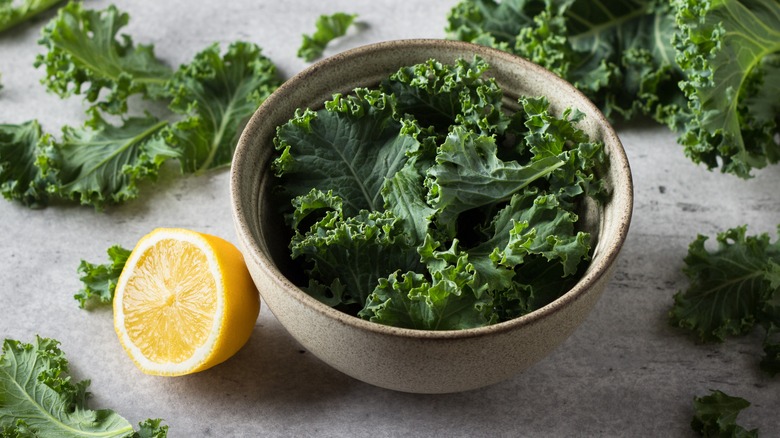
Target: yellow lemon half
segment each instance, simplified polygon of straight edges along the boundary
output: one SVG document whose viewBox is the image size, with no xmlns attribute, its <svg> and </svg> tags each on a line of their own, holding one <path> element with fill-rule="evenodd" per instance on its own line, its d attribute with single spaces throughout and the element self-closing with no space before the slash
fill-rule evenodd
<svg viewBox="0 0 780 438">
<path fill-rule="evenodd" d="M 218 237 L 189 230 L 174 228 L 158 228 L 142 238 L 131 253 L 117 283 L 113 305 L 115 330 L 124 349 L 142 372 L 149 374 L 171 376 L 188 374 L 204 370 L 225 361 L 236 353 L 249 339 L 258 316 L 260 305 L 259 295 L 248 272 L 242 255 L 234 245 Z"/>
</svg>

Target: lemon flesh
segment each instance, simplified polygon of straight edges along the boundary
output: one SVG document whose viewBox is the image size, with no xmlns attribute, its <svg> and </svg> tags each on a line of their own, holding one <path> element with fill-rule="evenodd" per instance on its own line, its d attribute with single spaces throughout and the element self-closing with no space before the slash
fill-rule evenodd
<svg viewBox="0 0 780 438">
<path fill-rule="evenodd" d="M 160 375 L 182 375 L 204 370 L 221 362 L 235 354 L 247 341 L 254 327 L 259 311 L 259 297 L 240 253 L 232 244 L 217 237 L 182 229 L 157 229 L 140 240 L 131 254 L 117 284 L 114 301 L 114 322 L 121 344 L 139 368 L 145 373 Z"/>
</svg>

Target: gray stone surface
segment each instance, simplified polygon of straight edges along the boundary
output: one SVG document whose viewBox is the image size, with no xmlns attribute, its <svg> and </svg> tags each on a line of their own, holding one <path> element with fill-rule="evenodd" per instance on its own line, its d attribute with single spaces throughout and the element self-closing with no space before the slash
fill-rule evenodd
<svg viewBox="0 0 780 438">
<path fill-rule="evenodd" d="M 476 391 L 446 395 L 413 395 L 376 388 L 342 375 L 303 350 L 264 308 L 250 342 L 232 360 L 205 372 L 181 378 L 150 377 L 139 372 L 123 352 L 114 333 L 110 310 L 82 311 L 72 297 L 80 287 L 76 269 L 80 260 L 105 261 L 105 249 L 116 243 L 130 248 L 139 237 L 158 226 L 187 227 L 235 240 L 229 209 L 227 170 L 216 171 L 201 176 L 179 177 L 173 168 L 165 169 L 157 183 L 143 185 L 140 199 L 98 214 L 91 209 L 61 204 L 35 211 L 3 200 L 0 205 L 0 337 L 30 341 L 36 334 L 61 340 L 76 379 L 91 378 L 91 406 L 114 409 L 134 423 L 159 416 L 170 425 L 170 437 L 235 436 L 691 436 L 692 398 L 714 388 L 749 399 L 753 404 L 739 419 L 746 427 L 759 427 L 765 436 L 780 436 L 780 386 L 757 370 L 761 338 L 759 333 L 717 345 L 698 345 L 666 323 L 673 293 L 687 285 L 680 268 L 688 245 L 698 233 L 709 234 L 746 222 L 751 233 L 774 232 L 780 219 L 780 167 L 765 169 L 749 182 L 705 170 L 686 159 L 672 134 L 660 126 L 618 126 L 634 172 L 636 201 L 633 224 L 614 280 L 589 318 L 573 336 L 545 360 L 509 381 Z M 400 38 L 443 36 L 447 12 L 455 1 L 395 2 L 390 0 L 313 2 L 300 0 L 219 2 L 172 0 L 116 1 L 132 18 L 125 31 L 138 43 L 155 44 L 157 55 L 175 67 L 209 44 L 244 39 L 260 44 L 287 78 L 308 65 L 295 57 L 302 33 L 311 33 L 317 15 L 339 11 L 356 12 L 367 26 L 330 46 L 326 55 L 367 43 Z M 47 131 L 56 133 L 63 124 L 81 124 L 84 106 L 78 97 L 64 100 L 46 93 L 39 82 L 43 72 L 32 67 L 40 28 L 50 15 L 0 36 L 0 70 L 4 87 L 0 94 L 0 123 L 18 123 L 37 117 Z M 92 0 L 89 5 L 101 9 L 109 2 Z"/>
</svg>

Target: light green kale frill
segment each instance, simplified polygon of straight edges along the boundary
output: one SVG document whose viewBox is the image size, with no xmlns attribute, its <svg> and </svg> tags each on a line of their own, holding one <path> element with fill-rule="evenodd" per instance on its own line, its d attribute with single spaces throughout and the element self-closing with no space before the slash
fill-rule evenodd
<svg viewBox="0 0 780 438">
<path fill-rule="evenodd" d="M 102 305 L 111 305 L 118 279 L 132 251 L 118 245 L 114 245 L 107 250 L 107 254 L 110 260 L 109 264 L 95 264 L 82 260 L 79 265 L 78 270 L 83 287 L 74 297 L 78 301 L 81 308 L 90 309 Z"/>
<path fill-rule="evenodd" d="M 0 32 L 3 32 L 14 27 L 19 24 L 31 19 L 60 3 L 63 0 L 0 0 Z"/>
<path fill-rule="evenodd" d="M 463 329 L 488 325 L 526 314 L 555 300 L 573 284 L 589 261 L 592 236 L 583 229 L 577 212 L 585 198 L 602 199 L 610 195 L 595 175 L 608 165 L 601 143 L 592 141 L 576 126 L 584 114 L 572 109 L 554 116 L 545 97 L 521 97 L 516 112 L 505 109 L 499 84 L 484 75 L 489 66 L 478 57 L 445 65 L 434 60 L 400 69 L 374 89 L 358 88 L 348 96 L 336 95 L 319 110 L 300 109 L 292 120 L 278 127 L 275 144 L 279 153 L 272 167 L 280 179 L 276 192 L 292 230 L 291 255 L 307 277 L 301 286 L 319 301 L 374 322 L 408 328 L 431 330 Z"/>
<path fill-rule="evenodd" d="M 87 407 L 89 381 L 72 382 L 68 372 L 68 363 L 56 340 L 38 337 L 31 343 L 23 343 L 15 340 L 5 339 L 0 356 L 0 437 L 37 437 L 76 438 L 88 436 L 140 438 L 145 437 L 163 438 L 167 436 L 168 426 L 161 425 L 160 419 L 148 420 L 141 423 L 137 432 L 125 418 L 108 409 L 92 410 Z"/>
<path fill-rule="evenodd" d="M 329 15 L 321 15 L 317 20 L 315 24 L 316 29 L 314 33 L 310 35 L 304 34 L 302 38 L 302 42 L 297 52 L 297 56 L 309 62 L 313 61 L 321 56 L 329 43 L 335 39 L 345 35 L 352 24 L 358 15 L 339 12 Z"/>
</svg>

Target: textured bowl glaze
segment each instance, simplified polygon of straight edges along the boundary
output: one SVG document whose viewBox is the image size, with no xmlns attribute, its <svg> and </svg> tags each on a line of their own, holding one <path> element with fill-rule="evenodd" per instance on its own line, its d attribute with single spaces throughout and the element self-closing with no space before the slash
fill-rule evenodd
<svg viewBox="0 0 780 438">
<path fill-rule="evenodd" d="M 262 104 L 247 125 L 239 141 L 232 164 L 230 184 L 232 211 L 240 248 L 261 296 L 277 319 L 306 349 L 331 366 L 353 377 L 377 386 L 414 393 L 442 393 L 469 390 L 493 384 L 509 378 L 539 361 L 565 340 L 585 319 L 607 284 L 628 231 L 632 212 L 633 192 L 630 168 L 623 148 L 613 129 L 596 107 L 570 84 L 546 70 L 521 58 L 496 50 L 467 43 L 441 40 L 400 40 L 369 45 L 350 50 L 316 63 L 286 82 Z M 584 210 L 587 226 L 598 234 L 591 265 L 573 288 L 549 305 L 517 319 L 485 327 L 456 331 L 428 331 L 396 328 L 373 323 L 342 313 L 315 300 L 293 284 L 283 273 L 289 256 L 282 221 L 275 214 L 267 194 L 274 183 L 270 163 L 274 155 L 273 138 L 277 127 L 290 119 L 298 107 L 319 108 L 336 93 L 348 93 L 356 87 L 373 86 L 401 67 L 420 63 L 432 58 L 444 63 L 451 63 L 458 58 L 470 59 L 476 54 L 491 65 L 486 75 L 494 77 L 511 102 L 521 95 L 548 97 L 553 111 L 559 113 L 569 107 L 576 107 L 587 115 L 580 125 L 592 138 L 604 141 L 611 165 L 602 177 L 613 192 L 610 201 L 602 206 L 590 205 Z"/>
</svg>

